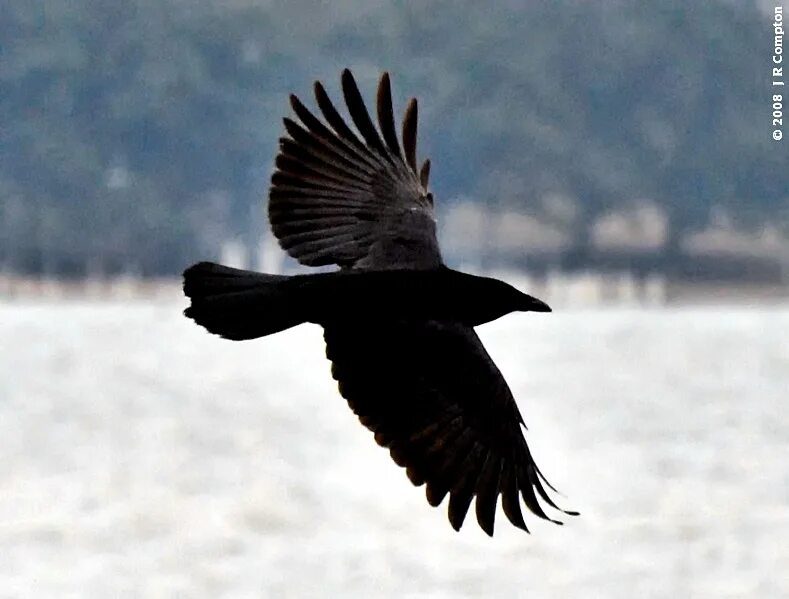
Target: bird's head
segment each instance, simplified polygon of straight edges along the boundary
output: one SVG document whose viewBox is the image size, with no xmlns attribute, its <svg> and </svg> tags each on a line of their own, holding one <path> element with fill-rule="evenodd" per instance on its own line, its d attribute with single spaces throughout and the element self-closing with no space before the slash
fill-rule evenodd
<svg viewBox="0 0 789 599">
<path fill-rule="evenodd" d="M 473 301 L 474 306 L 469 311 L 472 326 L 491 321 L 512 312 L 551 312 L 551 308 L 544 302 L 519 290 L 506 282 L 491 278 L 477 277 L 478 285 L 476 290 L 480 292 Z M 471 298 L 475 295 L 470 292 L 467 297 Z"/>
</svg>

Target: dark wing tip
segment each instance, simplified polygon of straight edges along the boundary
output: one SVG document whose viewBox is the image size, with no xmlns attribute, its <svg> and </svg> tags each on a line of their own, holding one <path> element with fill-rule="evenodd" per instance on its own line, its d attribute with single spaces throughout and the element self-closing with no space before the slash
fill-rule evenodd
<svg viewBox="0 0 789 599">
<path fill-rule="evenodd" d="M 458 493 L 454 492 L 450 494 L 450 499 L 448 511 L 448 518 L 452 527 L 455 531 L 459 531 L 463 524 L 472 500 L 472 495 L 470 492 Z"/>
<path fill-rule="evenodd" d="M 335 107 L 320 81 L 314 81 L 314 95 L 320 110 L 329 125 L 340 138 L 357 148 L 361 148 L 363 145 L 347 124 Z M 347 70 L 350 77 L 350 71 Z"/>
<path fill-rule="evenodd" d="M 417 132 L 418 114 L 418 106 L 416 98 L 411 98 L 408 104 L 403 118 L 402 129 L 403 147 L 407 163 L 414 173 L 417 173 L 416 158 Z"/>
<path fill-rule="evenodd" d="M 477 483 L 476 492 L 476 502 L 475 509 L 478 524 L 489 536 L 493 537 L 496 510 L 500 491 L 500 485 L 502 462 L 497 456 L 489 452 Z"/>
<path fill-rule="evenodd" d="M 530 532 L 524 521 L 520 505 L 520 501 L 518 491 L 517 477 L 514 468 L 510 465 L 506 465 L 503 470 L 500 483 L 502 499 L 502 508 L 509 521 L 518 528 L 530 534 Z"/>
<path fill-rule="evenodd" d="M 428 504 L 432 507 L 438 507 L 442 502 L 446 496 L 448 489 L 446 486 L 433 479 L 428 481 L 427 482 L 425 493 Z"/>
<path fill-rule="evenodd" d="M 430 171 L 430 160 L 426 159 L 423 163 L 419 174 L 421 186 L 426 190 L 428 187 Z"/>
<path fill-rule="evenodd" d="M 457 532 L 461 527 L 467 514 L 485 464 L 487 459 L 482 448 L 476 442 L 467 454 L 464 466 L 464 471 L 451 487 L 448 510 L 448 517 L 451 525 Z"/>
<path fill-rule="evenodd" d="M 495 503 L 494 506 L 494 511 L 487 513 L 487 514 L 480 511 L 480 499 L 477 495 L 476 510 L 477 521 L 480 527 L 489 537 L 493 537 L 494 533 Z"/>
<path fill-rule="evenodd" d="M 322 96 L 329 97 L 321 81 L 317 80 L 313 84 L 313 89 L 315 97 L 319 100 Z"/>
<path fill-rule="evenodd" d="M 388 72 L 384 72 L 381 76 L 378 87 L 377 96 L 377 112 L 379 125 L 388 149 L 395 156 L 399 158 L 401 155 L 400 147 L 395 128 L 394 115 L 392 102 L 390 78 Z"/>
<path fill-rule="evenodd" d="M 422 485 L 426 482 L 426 478 L 423 472 L 419 468 L 412 466 L 406 467 L 406 472 L 407 476 L 412 484 L 417 487 Z"/>
<path fill-rule="evenodd" d="M 350 70 L 347 68 L 342 71 L 341 81 L 344 98 L 352 120 L 368 145 L 381 155 L 387 155 L 384 144 L 369 115 L 362 96 L 357 84 Z"/>
</svg>

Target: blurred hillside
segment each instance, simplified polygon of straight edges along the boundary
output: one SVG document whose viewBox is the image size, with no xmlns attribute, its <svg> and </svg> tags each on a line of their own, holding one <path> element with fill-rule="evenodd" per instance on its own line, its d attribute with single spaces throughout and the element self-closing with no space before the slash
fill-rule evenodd
<svg viewBox="0 0 789 599">
<path fill-rule="evenodd" d="M 349 65 L 370 97 L 380 70 L 390 70 L 398 107 L 412 94 L 420 98 L 420 155 L 433 157 L 432 183 L 441 211 L 443 239 L 450 261 L 476 260 L 536 269 L 625 269 L 686 277 L 780 279 L 789 271 L 789 179 L 786 144 L 771 140 L 769 75 L 772 37 L 771 11 L 754 2 L 584 2 L 580 0 L 481 3 L 473 1 L 416 3 L 347 0 L 327 3 L 184 0 L 21 0 L 0 4 L 0 270 L 19 273 L 76 276 L 130 272 L 146 275 L 173 274 L 197 259 L 216 258 L 228 239 L 253 247 L 267 228 L 262 208 L 290 91 L 309 100 L 312 80 L 322 78 L 336 92 L 341 68 Z"/>
</svg>

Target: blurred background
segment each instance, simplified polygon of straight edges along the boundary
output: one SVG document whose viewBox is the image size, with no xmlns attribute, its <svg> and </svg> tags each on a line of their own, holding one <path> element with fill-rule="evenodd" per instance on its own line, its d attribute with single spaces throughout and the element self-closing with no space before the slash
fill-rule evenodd
<svg viewBox="0 0 789 599">
<path fill-rule="evenodd" d="M 343 596 L 789 597 L 789 548 L 789 423 L 784 410 L 789 382 L 789 142 L 772 140 L 772 74 L 777 1 L 715 0 L 704 2 L 446 2 L 194 0 L 13 0 L 0 5 L 0 451 L 0 597 Z M 319 78 L 335 96 L 343 67 L 350 67 L 370 101 L 381 71 L 389 70 L 398 112 L 412 95 L 420 99 L 419 156 L 430 157 L 443 254 L 450 266 L 500 275 L 558 309 L 549 316 L 513 316 L 479 330 L 509 382 L 530 428 L 527 437 L 543 470 L 583 515 L 562 528 L 537 525 L 530 538 L 510 529 L 502 515 L 493 541 L 469 523 L 458 536 L 375 444 L 333 388 L 318 327 L 304 326 L 273 338 L 237 345 L 214 338 L 181 317 L 180 271 L 204 258 L 273 272 L 298 270 L 272 240 L 265 217 L 267 189 L 290 92 L 312 104 L 311 83 Z"/>
</svg>

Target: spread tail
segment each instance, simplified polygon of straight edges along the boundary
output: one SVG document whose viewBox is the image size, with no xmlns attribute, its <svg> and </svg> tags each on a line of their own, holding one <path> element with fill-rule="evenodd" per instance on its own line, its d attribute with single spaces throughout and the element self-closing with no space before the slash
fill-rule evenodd
<svg viewBox="0 0 789 599">
<path fill-rule="evenodd" d="M 231 340 L 244 340 L 258 338 L 296 326 L 305 321 L 297 286 L 290 284 L 293 277 L 252 272 L 202 261 L 184 271 L 184 292 L 191 300 L 191 305 L 184 311 L 185 315 L 210 332 Z"/>
</svg>

